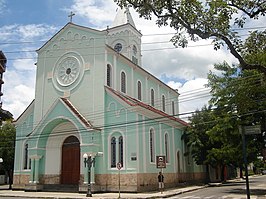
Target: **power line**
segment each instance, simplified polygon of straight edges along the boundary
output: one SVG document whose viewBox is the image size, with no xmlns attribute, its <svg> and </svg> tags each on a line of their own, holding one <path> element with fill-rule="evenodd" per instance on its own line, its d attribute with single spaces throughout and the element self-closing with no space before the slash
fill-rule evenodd
<svg viewBox="0 0 266 199">
<path fill-rule="evenodd" d="M 15 141 L 19 141 L 28 140 L 45 138 L 50 137 L 55 137 L 65 135 L 72 135 L 78 133 L 82 134 L 83 133 L 87 132 L 87 130 L 84 130 L 80 131 L 77 129 L 67 129 L 69 130 L 51 132 L 54 134 L 43 132 L 43 134 L 37 134 L 31 137 L 19 136 L 16 137 Z M 154 123 L 167 121 L 169 119 L 165 117 L 158 117 L 156 118 L 146 119 L 144 120 L 132 121 L 125 123 L 119 123 L 110 125 L 106 127 L 106 126 L 100 127 L 104 130 L 111 128 L 119 127 L 125 125 L 128 127 L 129 126 L 143 123 L 143 124 L 147 125 L 151 125 Z M 241 117 L 255 114 L 260 113 L 266 112 L 266 109 L 262 109 L 264 110 L 258 110 L 251 112 L 246 113 L 241 115 L 233 115 L 229 118 L 232 119 Z M 214 120 L 206 121 L 199 123 L 198 124 L 198 125 L 214 123 L 216 123 L 219 121 L 216 119 Z M 201 112 L 203 111 L 194 111 L 192 112 L 184 113 L 178 115 L 192 114 Z M 167 129 L 172 129 L 172 127 L 168 127 Z M 216 109 L 214 108 L 210 110 L 212 111 Z M 218 120 L 223 120 L 222 118 Z M 131 133 L 136 133 L 132 131 Z M 129 131 L 126 132 L 130 133 Z"/>
<path fill-rule="evenodd" d="M 103 106 L 102 109 L 103 111 L 94 112 L 92 113 L 90 112 L 86 113 L 82 113 L 82 115 L 86 117 L 88 116 L 94 120 L 100 120 L 104 118 L 104 115 L 109 114 L 107 115 L 116 117 L 117 110 L 111 111 L 104 111 L 105 108 Z M 180 103 L 184 102 L 198 99 L 208 97 L 211 95 L 208 93 L 197 93 L 197 95 L 188 97 L 189 98 L 184 98 Z M 161 98 L 158 98 L 158 104 L 160 105 L 155 106 L 157 110 L 160 110 L 161 108 Z M 135 108 L 134 107 L 130 107 L 128 108 L 124 108 L 125 110 L 130 112 L 131 111 Z M 39 123 L 33 124 L 32 123 L 33 129 L 37 126 L 42 127 L 38 125 L 41 121 L 37 122 Z M 169 101 L 168 99 L 166 104 L 170 104 L 171 106 L 171 97 Z M 245 78 L 245 81 L 246 83 L 249 79 Z M 251 79 L 254 78 L 255 75 L 251 77 L 249 78 Z M 255 81 L 255 84 L 253 86 L 255 87 L 257 83 Z M 168 113 L 167 113 L 170 117 L 172 115 Z M 97 109 L 101 108 L 102 107 L 98 107 Z M 72 120 L 74 118 L 73 116 Z M 127 114 L 126 112 L 125 114 Z M 71 119 L 70 117 L 69 119 Z"/>
</svg>

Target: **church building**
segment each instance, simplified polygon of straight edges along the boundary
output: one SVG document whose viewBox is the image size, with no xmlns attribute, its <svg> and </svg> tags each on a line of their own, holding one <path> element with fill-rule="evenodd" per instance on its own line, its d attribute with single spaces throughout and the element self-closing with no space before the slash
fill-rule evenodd
<svg viewBox="0 0 266 199">
<path fill-rule="evenodd" d="M 13 189 L 29 191 L 42 191 L 49 190 L 55 187 L 76 187 L 78 192 L 85 192 L 89 183 L 93 192 L 102 192 L 117 191 L 120 177 L 121 192 L 139 192 L 157 189 L 158 185 L 157 179 L 158 172 L 162 170 L 166 187 L 172 187 L 181 182 L 196 180 L 201 180 L 206 176 L 203 167 L 195 164 L 191 156 L 183 156 L 189 150 L 181 137 L 188 124 L 178 117 L 179 110 L 178 105 L 179 93 L 148 72 L 142 64 L 141 41 L 142 34 L 137 30 L 128 9 L 119 9 L 112 25 L 104 30 L 96 30 L 69 22 L 37 51 L 35 98 L 16 121 L 16 144 Z M 85 164 L 84 159 L 89 157 L 93 161 L 90 169 Z M 158 165 L 158 161 L 163 161 L 162 164 Z"/>
</svg>

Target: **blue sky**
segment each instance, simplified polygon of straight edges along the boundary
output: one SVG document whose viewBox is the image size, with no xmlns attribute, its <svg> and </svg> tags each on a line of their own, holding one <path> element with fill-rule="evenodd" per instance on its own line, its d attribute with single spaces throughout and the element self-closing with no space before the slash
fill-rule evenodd
<svg viewBox="0 0 266 199">
<path fill-rule="evenodd" d="M 66 9 L 72 5 L 72 0 L 43 0 L 39 1 L 33 0 L 9 0 L 4 3 L 5 7 L 2 10 L 1 16 L 1 20 L 0 25 L 15 24 L 20 24 L 24 25 L 31 24 L 52 24 L 56 26 L 61 26 L 65 24 L 68 18 L 67 17 Z"/>
<path fill-rule="evenodd" d="M 8 60 L 7 69 L 4 74 L 3 97 L 2 95 L 3 108 L 10 111 L 16 119 L 25 109 L 34 98 L 35 89 L 36 55 L 35 49 L 37 50 L 69 21 L 68 15 L 72 11 L 74 12 L 73 23 L 80 25 L 102 30 L 111 25 L 116 13 L 117 5 L 111 0 L 0 0 L 0 48 L 5 54 Z M 158 28 L 154 19 L 147 21 L 138 17 L 134 10 L 130 10 L 136 26 L 140 30 L 143 35 L 142 40 L 142 67 L 175 89 L 179 89 L 180 95 L 180 112 L 192 111 L 205 105 L 209 97 L 208 92 L 203 85 L 207 83 L 207 74 L 209 70 L 213 70 L 213 64 L 226 60 L 230 64 L 236 60 L 226 50 L 214 51 L 210 40 L 202 40 L 196 43 L 191 43 L 191 47 L 184 49 L 175 49 L 169 41 L 173 35 L 174 30 L 169 27 Z M 198 97 L 198 90 L 206 97 L 202 98 Z M 263 20 L 259 23 L 263 24 Z M 258 26 L 261 24 L 253 24 Z"/>
</svg>

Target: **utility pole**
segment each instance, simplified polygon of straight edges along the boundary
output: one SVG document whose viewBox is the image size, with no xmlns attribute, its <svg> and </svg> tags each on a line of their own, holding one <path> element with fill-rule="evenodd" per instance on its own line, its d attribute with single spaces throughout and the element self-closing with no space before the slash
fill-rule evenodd
<svg viewBox="0 0 266 199">
<path fill-rule="evenodd" d="M 239 130 L 242 136 L 242 147 L 243 155 L 245 170 L 246 185 L 246 189 L 247 199 L 250 199 L 250 194 L 249 183 L 248 174 L 247 159 L 246 145 L 245 132 L 242 125 L 240 125 L 239 128 Z"/>
</svg>

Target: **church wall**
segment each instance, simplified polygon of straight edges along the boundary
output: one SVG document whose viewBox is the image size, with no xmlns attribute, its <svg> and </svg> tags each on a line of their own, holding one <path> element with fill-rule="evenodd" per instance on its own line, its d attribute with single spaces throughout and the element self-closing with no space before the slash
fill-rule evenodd
<svg viewBox="0 0 266 199">
<path fill-rule="evenodd" d="M 39 51 L 36 79 L 35 109 L 29 114 L 24 114 L 24 118 L 20 120 L 17 127 L 18 135 L 23 136 L 28 135 L 36 127 L 32 135 L 37 139 L 28 140 L 29 146 L 29 157 L 38 163 L 39 180 L 40 184 L 56 184 L 60 183 L 62 151 L 62 145 L 66 137 L 74 135 L 80 140 L 80 184 L 84 181 L 84 172 L 83 153 L 96 154 L 103 151 L 103 156 L 96 156 L 92 174 L 97 185 L 101 186 L 101 190 L 110 191 L 118 190 L 116 185 L 118 171 L 116 167 L 111 168 L 111 137 L 123 137 L 123 167 L 121 171 L 121 186 L 123 191 L 142 191 L 157 188 L 157 175 L 159 171 L 156 167 L 156 155 L 165 155 L 165 132 L 169 137 L 169 162 L 164 170 L 168 186 L 175 184 L 180 176 L 188 179 L 200 176 L 201 168 L 191 163 L 183 156 L 185 149 L 183 141 L 181 140 L 182 130 L 168 124 L 151 119 L 155 114 L 150 111 L 138 110 L 119 99 L 114 98 L 106 93 L 104 85 L 106 85 L 106 65 L 111 63 L 113 71 L 113 89 L 120 91 L 121 82 L 120 75 L 122 71 L 126 73 L 126 94 L 137 99 L 137 82 L 142 81 L 142 102 L 150 104 L 150 91 L 152 87 L 155 92 L 155 108 L 161 110 L 162 94 L 165 95 L 167 108 L 166 112 L 171 114 L 171 104 L 166 100 L 178 98 L 177 94 L 157 79 L 117 53 L 107 53 L 112 50 L 106 48 L 104 43 L 105 35 L 101 32 L 88 29 L 85 30 L 72 25 L 68 28 L 63 29 Z M 55 68 L 59 66 L 68 57 L 76 57 L 81 66 L 80 75 L 71 85 L 64 85 L 59 83 Z M 36 178 L 32 176 L 34 169 L 22 169 L 24 153 L 23 148 L 25 140 L 17 141 L 15 164 L 15 182 L 20 186 L 29 182 L 30 178 Z M 88 130 L 77 117 L 63 102 L 57 99 L 61 97 L 68 98 L 76 109 L 95 127 L 102 130 Z M 125 44 L 137 42 L 138 38 L 132 35 L 130 31 L 122 31 L 119 35 Z M 155 150 L 154 161 L 150 163 L 150 139 L 149 135 L 150 129 L 154 129 Z M 177 178 L 176 152 L 180 152 L 180 173 Z M 131 59 L 130 46 L 129 51 L 123 52 Z M 29 126 L 26 131 L 24 124 Z M 194 176 L 193 172 L 198 172 Z M 59 134 L 65 131 L 67 133 Z"/>
<path fill-rule="evenodd" d="M 101 32 L 84 30 L 76 27 L 71 27 L 71 28 L 64 30 L 55 37 L 49 41 L 49 45 L 46 46 L 39 52 L 39 56 L 37 66 L 36 91 L 36 102 L 38 111 L 35 112 L 35 121 L 40 120 L 45 114 L 58 97 L 70 97 L 72 102 L 80 111 L 83 115 L 88 117 L 89 120 L 93 120 L 93 113 L 98 111 L 93 107 L 102 107 L 103 102 L 96 99 L 103 99 L 103 92 L 101 92 L 101 96 L 99 96 L 100 92 L 95 92 L 95 87 L 103 77 L 99 76 L 99 71 L 98 70 L 99 64 L 103 64 L 98 60 L 103 60 L 104 54 L 104 36 L 101 40 Z M 64 57 L 72 56 L 76 56 L 81 65 L 80 75 L 74 83 L 66 88 L 58 84 L 57 83 L 55 74 L 56 72 L 55 67 L 62 62 L 62 56 Z M 82 84 L 77 83 L 86 82 Z"/>
<path fill-rule="evenodd" d="M 122 45 L 122 49 L 120 53 L 127 57 L 130 60 L 132 60 L 132 56 L 136 57 L 138 61 L 137 65 L 141 66 L 141 34 L 131 27 L 130 25 L 126 24 L 126 25 L 118 27 L 113 28 L 108 30 L 107 40 L 107 44 L 113 48 L 114 48 L 117 43 L 121 43 Z M 135 55 L 133 49 L 133 45 L 135 45 L 137 49 L 137 53 Z"/>
<path fill-rule="evenodd" d="M 127 94 L 131 96 L 133 95 L 132 86 L 132 73 L 131 68 L 127 66 L 125 62 L 124 63 L 121 59 L 117 59 L 116 62 L 116 71 L 115 71 L 117 74 L 116 83 L 117 87 L 116 90 L 121 91 L 121 72 L 125 72 L 126 76 L 126 94 Z"/>
<path fill-rule="evenodd" d="M 25 147 L 27 143 L 28 145 L 28 150 L 33 147 L 33 143 L 28 140 L 27 135 L 28 135 L 32 132 L 33 128 L 33 116 L 34 104 L 31 104 L 21 117 L 20 117 L 18 121 L 16 121 L 16 138 L 15 151 L 14 170 L 16 172 L 27 170 L 28 169 L 24 169 L 25 155 Z"/>
</svg>

